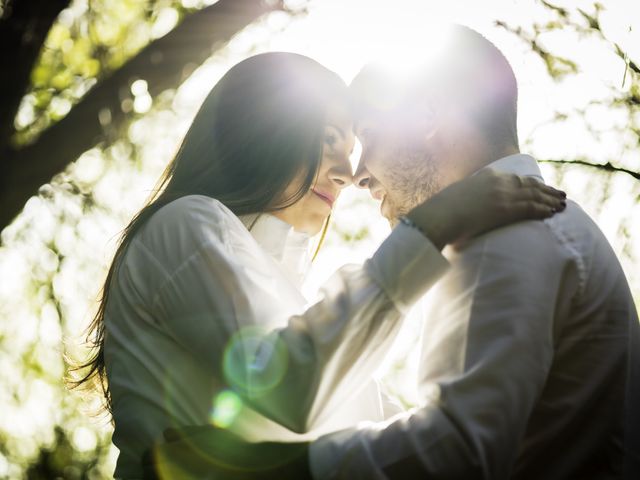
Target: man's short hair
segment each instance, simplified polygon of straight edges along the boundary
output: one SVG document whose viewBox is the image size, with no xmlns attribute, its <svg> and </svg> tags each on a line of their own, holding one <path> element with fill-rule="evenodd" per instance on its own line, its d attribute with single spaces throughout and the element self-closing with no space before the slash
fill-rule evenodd
<svg viewBox="0 0 640 480">
<path fill-rule="evenodd" d="M 425 48 L 438 48 L 439 52 L 434 58 L 417 71 L 416 75 L 408 82 L 396 82 L 393 75 L 377 64 L 365 66 L 352 82 L 350 88 L 354 97 L 356 115 L 365 115 L 372 110 L 383 110 L 393 103 L 396 108 L 417 110 L 422 107 L 426 109 L 435 102 L 455 105 L 466 113 L 488 140 L 497 146 L 518 146 L 517 127 L 517 82 L 511 66 L 501 51 L 481 34 L 465 26 L 453 24 L 442 46 L 425 45 Z"/>
</svg>

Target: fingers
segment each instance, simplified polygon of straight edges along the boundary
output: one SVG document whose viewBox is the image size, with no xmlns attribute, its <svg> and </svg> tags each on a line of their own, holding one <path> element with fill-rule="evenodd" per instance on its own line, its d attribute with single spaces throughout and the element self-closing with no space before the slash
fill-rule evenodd
<svg viewBox="0 0 640 480">
<path fill-rule="evenodd" d="M 534 205 L 537 205 L 543 208 L 550 208 L 554 213 L 566 209 L 566 201 L 565 199 L 554 194 L 549 194 L 541 190 L 535 189 L 530 189 L 527 194 L 525 200 Z"/>
<path fill-rule="evenodd" d="M 549 207 L 556 212 L 566 209 L 566 194 L 565 192 L 546 185 L 534 177 L 524 177 L 516 175 L 512 175 L 510 179 L 511 186 L 516 185 L 516 189 L 513 196 L 513 200 L 517 202 L 522 200 L 532 202 L 543 207 Z"/>
<path fill-rule="evenodd" d="M 546 194 L 536 190 L 532 190 L 523 198 L 514 199 L 514 205 L 517 205 L 519 209 L 518 211 L 522 211 L 521 207 L 526 204 L 530 205 L 536 212 L 549 211 L 553 214 L 562 211 L 566 209 L 566 200 L 559 198 L 556 196 Z M 537 214 L 531 213 L 532 217 L 537 218 Z"/>
<path fill-rule="evenodd" d="M 566 193 L 543 183 L 535 177 L 524 177 L 517 175 L 512 175 L 510 179 L 511 185 L 515 185 L 517 190 L 514 195 L 513 202 L 508 208 L 510 209 L 514 219 L 543 219 L 548 218 L 558 212 L 563 211 L 566 207 Z"/>
<path fill-rule="evenodd" d="M 517 201 L 512 204 L 512 212 L 514 220 L 540 220 L 549 218 L 560 210 L 543 203 L 527 201 Z M 564 207 L 560 208 L 564 210 Z"/>
<path fill-rule="evenodd" d="M 543 183 L 535 177 L 523 177 L 518 175 L 514 175 L 515 179 L 514 181 L 523 189 L 527 189 L 540 192 L 544 194 L 559 198 L 566 199 L 566 194 L 564 191 L 556 189 L 550 186 Z"/>
<path fill-rule="evenodd" d="M 555 197 L 560 197 L 558 198 L 566 199 L 568 195 L 564 191 L 556 189 L 550 186 L 544 184 L 538 181 L 538 185 L 541 190 L 546 193 Z"/>
</svg>

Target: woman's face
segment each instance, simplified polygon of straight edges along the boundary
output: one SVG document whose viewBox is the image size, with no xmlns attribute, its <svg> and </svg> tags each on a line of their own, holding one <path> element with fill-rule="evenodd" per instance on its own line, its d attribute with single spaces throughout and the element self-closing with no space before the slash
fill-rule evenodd
<svg viewBox="0 0 640 480">
<path fill-rule="evenodd" d="M 352 171 L 349 159 L 354 146 L 355 140 L 351 115 L 345 105 L 333 104 L 328 108 L 324 130 L 323 154 L 317 177 L 310 190 L 296 203 L 286 208 L 272 213 L 277 217 L 293 226 L 295 230 L 313 235 L 320 231 L 325 220 L 329 215 L 342 189 L 352 184 Z M 290 198 L 298 189 L 305 174 L 301 174 L 300 178 L 291 183 L 284 193 L 284 198 Z"/>
</svg>

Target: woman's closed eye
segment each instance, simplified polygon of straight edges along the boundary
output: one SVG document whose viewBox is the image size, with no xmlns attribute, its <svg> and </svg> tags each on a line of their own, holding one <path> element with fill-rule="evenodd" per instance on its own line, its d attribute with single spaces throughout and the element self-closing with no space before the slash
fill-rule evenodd
<svg viewBox="0 0 640 480">
<path fill-rule="evenodd" d="M 337 145 L 338 139 L 337 135 L 331 132 L 327 132 L 326 134 L 325 132 L 324 143 L 329 147 L 333 148 Z"/>
<path fill-rule="evenodd" d="M 332 149 L 336 149 L 341 139 L 340 135 L 337 129 L 332 125 L 328 125 L 325 129 L 324 140 L 324 144 Z"/>
<path fill-rule="evenodd" d="M 335 162 L 348 163 L 354 143 L 354 138 L 351 132 L 352 126 L 348 125 L 340 126 L 331 124 L 327 124 L 325 127 L 323 140 L 324 146 L 324 154 L 327 158 L 331 158 Z M 344 134 L 345 131 L 350 132 L 350 136 Z"/>
</svg>

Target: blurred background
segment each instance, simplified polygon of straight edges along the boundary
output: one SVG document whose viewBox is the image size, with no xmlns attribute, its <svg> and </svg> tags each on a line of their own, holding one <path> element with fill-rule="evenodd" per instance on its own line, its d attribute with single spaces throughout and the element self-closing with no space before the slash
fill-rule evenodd
<svg viewBox="0 0 640 480">
<path fill-rule="evenodd" d="M 164 166 L 171 158 L 205 95 L 230 66 L 255 53 L 275 49 L 310 55 L 349 81 L 368 60 L 386 61 L 398 70 L 407 69 L 434 47 L 429 35 L 445 22 L 456 21 L 480 31 L 503 50 L 515 70 L 520 85 L 519 128 L 522 150 L 541 160 L 547 181 L 566 190 L 600 224 L 620 258 L 638 302 L 640 293 L 640 3 L 634 0 L 550 0 L 431 1 L 427 0 L 49 0 L 1 0 L 0 5 L 0 93 L 0 162 L 0 478 L 103 478 L 111 476 L 117 452 L 110 444 L 111 425 L 108 417 L 95 414 L 97 400 L 66 389 L 63 379 L 68 371 L 64 358 L 84 356 L 83 333 L 96 307 L 99 290 L 122 228 L 145 202 Z M 390 231 L 367 193 L 350 187 L 339 201 L 330 231 L 306 288 L 310 294 L 335 269 L 347 262 L 362 262 Z M 415 400 L 412 383 L 418 334 L 417 322 L 410 319 L 380 376 L 385 389 L 409 407 Z"/>
</svg>

